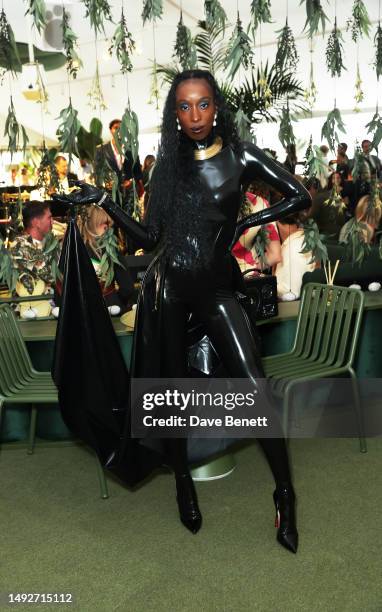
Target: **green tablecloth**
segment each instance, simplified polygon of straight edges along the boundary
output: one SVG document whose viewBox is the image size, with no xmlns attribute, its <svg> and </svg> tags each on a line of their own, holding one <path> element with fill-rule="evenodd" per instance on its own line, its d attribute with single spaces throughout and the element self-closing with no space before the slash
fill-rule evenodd
<svg viewBox="0 0 382 612">
<path fill-rule="evenodd" d="M 380 333 L 382 326 L 382 294 L 366 294 L 366 307 L 363 320 L 355 366 L 356 371 L 359 378 L 382 378 L 382 344 Z M 299 302 L 280 303 L 279 316 L 266 321 L 259 322 L 258 329 L 262 339 L 263 356 L 286 352 L 291 348 L 295 333 Z M 55 320 L 19 322 L 20 329 L 25 340 L 34 366 L 39 370 L 49 370 L 52 362 L 56 324 Z M 0 438 L 5 441 L 26 439 L 29 425 L 29 411 L 27 407 L 8 406 L 6 409 Z M 61 418 L 58 406 L 50 406 L 39 410 L 37 429 L 37 435 L 42 438 L 51 439 L 66 439 L 71 437 L 69 432 Z M 129 364 L 133 337 L 132 332 L 125 328 L 119 320 L 114 320 L 113 324 L 127 365 Z"/>
</svg>

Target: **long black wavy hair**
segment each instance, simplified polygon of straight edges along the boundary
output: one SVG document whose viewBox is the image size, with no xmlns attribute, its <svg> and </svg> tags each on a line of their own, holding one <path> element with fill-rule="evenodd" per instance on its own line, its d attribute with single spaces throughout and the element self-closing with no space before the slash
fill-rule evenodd
<svg viewBox="0 0 382 612">
<path fill-rule="evenodd" d="M 203 207 L 207 196 L 205 189 L 198 177 L 194 157 L 194 143 L 183 132 L 178 130 L 176 111 L 176 90 L 180 83 L 192 79 L 203 79 L 210 85 L 217 110 L 216 126 L 213 128 L 214 134 L 222 137 L 224 146 L 230 145 L 234 150 L 239 150 L 240 142 L 233 116 L 226 104 L 223 96 L 213 76 L 207 71 L 197 69 L 184 71 L 178 74 L 173 80 L 164 106 L 161 135 L 161 141 L 150 187 L 151 195 L 145 222 L 160 227 L 167 239 L 167 251 L 171 257 L 176 257 L 181 253 L 191 256 L 196 255 L 202 261 L 208 245 L 208 236 L 206 226 L 202 220 Z M 193 235 L 193 246 L 187 245 L 185 239 L 189 235 Z"/>
</svg>

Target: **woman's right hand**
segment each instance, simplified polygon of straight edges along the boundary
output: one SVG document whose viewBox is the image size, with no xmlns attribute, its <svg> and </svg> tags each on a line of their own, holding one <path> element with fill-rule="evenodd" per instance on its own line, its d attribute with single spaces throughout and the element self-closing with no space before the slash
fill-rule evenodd
<svg viewBox="0 0 382 612">
<path fill-rule="evenodd" d="M 56 193 L 51 196 L 56 201 L 65 204 L 80 205 L 97 203 L 101 200 L 105 193 L 103 190 L 96 187 L 90 184 L 82 182 L 76 183 L 77 189 L 69 194 L 62 194 Z"/>
</svg>

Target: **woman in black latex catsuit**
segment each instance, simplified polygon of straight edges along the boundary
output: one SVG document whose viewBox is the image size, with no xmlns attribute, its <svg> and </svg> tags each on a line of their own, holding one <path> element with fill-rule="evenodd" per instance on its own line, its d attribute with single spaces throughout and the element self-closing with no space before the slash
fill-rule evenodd
<svg viewBox="0 0 382 612">
<path fill-rule="evenodd" d="M 246 316 L 235 296 L 235 262 L 230 252 L 231 246 L 247 227 L 267 223 L 310 205 L 310 196 L 298 181 L 255 146 L 238 140 L 234 124 L 214 79 L 208 72 L 196 70 L 182 73 L 176 77 L 171 87 L 164 110 L 161 147 L 153 177 L 150 204 L 144 227 L 127 216 L 106 194 L 91 186 L 83 186 L 82 190 L 69 196 L 73 203 L 97 203 L 146 251 L 156 251 L 157 255 L 145 278 L 137 312 L 132 372 L 132 376 L 183 378 L 187 375 L 187 356 L 186 335 L 188 315 L 192 312 L 204 326 L 229 376 L 250 379 L 255 384 L 264 374 L 256 343 Z M 270 465 L 276 484 L 274 499 L 279 518 L 278 541 L 294 553 L 297 549 L 297 534 L 294 509 L 295 499 L 284 438 L 270 439 L 261 438 L 259 442 Z M 175 472 L 180 519 L 194 534 L 200 529 L 202 519 L 187 462 L 186 439 L 166 441 L 168 459 Z M 246 187 L 256 178 L 264 181 L 284 195 L 284 199 L 273 206 L 245 218 L 237 225 L 238 214 Z"/>
</svg>

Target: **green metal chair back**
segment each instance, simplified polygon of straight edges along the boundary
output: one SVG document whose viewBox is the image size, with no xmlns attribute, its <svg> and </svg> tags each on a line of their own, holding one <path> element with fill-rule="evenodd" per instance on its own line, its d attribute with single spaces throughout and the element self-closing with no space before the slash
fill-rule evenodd
<svg viewBox="0 0 382 612">
<path fill-rule="evenodd" d="M 304 286 L 299 312 L 295 340 L 292 350 L 293 356 L 332 368 L 349 367 L 353 364 L 362 317 L 364 302 L 364 296 L 361 291 L 345 287 L 324 285 L 315 283 L 310 283 Z"/>
<path fill-rule="evenodd" d="M 27 380 L 33 375 L 34 371 L 30 358 L 16 320 L 15 316 L 10 306 L 4 304 L 0 306 L 0 395 L 6 397 L 12 395 L 16 389 L 22 387 Z"/>
</svg>

